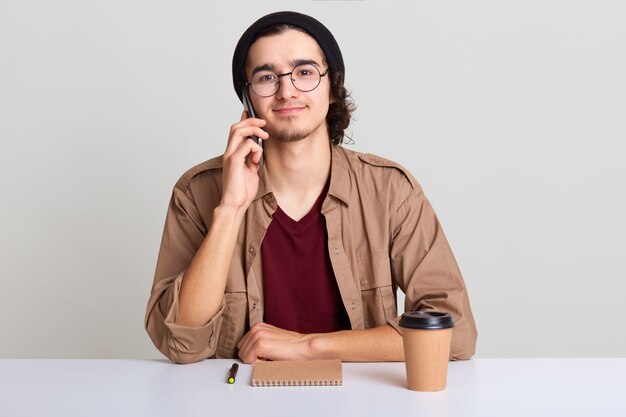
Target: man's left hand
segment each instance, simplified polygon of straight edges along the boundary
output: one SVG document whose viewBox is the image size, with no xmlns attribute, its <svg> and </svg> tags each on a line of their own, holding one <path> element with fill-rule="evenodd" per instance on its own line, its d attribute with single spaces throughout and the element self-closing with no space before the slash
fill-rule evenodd
<svg viewBox="0 0 626 417">
<path fill-rule="evenodd" d="M 258 359 L 267 360 L 305 360 L 310 358 L 311 352 L 310 342 L 312 339 L 313 335 L 303 334 L 286 330 L 261 322 L 252 326 L 250 330 L 241 340 L 237 346 L 239 350 L 239 356 L 244 363 L 255 363 Z"/>
</svg>

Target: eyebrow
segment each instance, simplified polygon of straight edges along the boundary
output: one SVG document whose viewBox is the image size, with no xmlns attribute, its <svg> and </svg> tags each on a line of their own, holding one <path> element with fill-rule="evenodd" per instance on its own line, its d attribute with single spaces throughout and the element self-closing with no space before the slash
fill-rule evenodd
<svg viewBox="0 0 626 417">
<path fill-rule="evenodd" d="M 315 66 L 319 68 L 320 64 L 316 61 L 312 59 L 295 59 L 290 62 L 292 68 L 296 66 L 306 64 L 310 64 Z M 261 71 L 271 71 L 276 73 L 276 66 L 272 64 L 266 64 L 261 65 L 254 68 L 251 75 L 253 75 Z"/>
<path fill-rule="evenodd" d="M 251 75 L 253 75 L 252 76 L 258 72 L 263 71 L 274 71 L 275 69 L 276 68 L 272 65 L 268 64 L 264 64 L 254 68 Z"/>
</svg>

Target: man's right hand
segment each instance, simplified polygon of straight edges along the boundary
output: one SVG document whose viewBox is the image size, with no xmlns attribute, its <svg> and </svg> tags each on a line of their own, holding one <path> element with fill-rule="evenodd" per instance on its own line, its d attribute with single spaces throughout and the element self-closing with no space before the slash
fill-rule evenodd
<svg viewBox="0 0 626 417">
<path fill-rule="evenodd" d="M 223 158 L 223 195 L 220 203 L 221 207 L 239 210 L 246 210 L 256 195 L 259 181 L 257 172 L 260 166 L 260 162 L 263 151 L 262 147 L 248 138 L 255 135 L 263 140 L 267 139 L 270 135 L 261 128 L 266 124 L 265 120 L 247 117 L 247 113 L 243 111 L 240 122 L 231 126 L 228 142 Z"/>
</svg>

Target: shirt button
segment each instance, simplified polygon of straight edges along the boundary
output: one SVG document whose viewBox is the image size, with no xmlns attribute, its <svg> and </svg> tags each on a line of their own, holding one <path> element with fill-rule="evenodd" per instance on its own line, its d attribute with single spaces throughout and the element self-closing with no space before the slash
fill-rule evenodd
<svg viewBox="0 0 626 417">
<path fill-rule="evenodd" d="M 255 310 L 256 308 L 256 303 L 253 303 L 252 305 L 252 309 Z"/>
<path fill-rule="evenodd" d="M 336 246 L 334 249 L 335 254 L 339 254 L 339 250 Z"/>
<path fill-rule="evenodd" d="M 355 309 L 356 308 L 356 304 L 355 303 L 351 303 L 350 305 L 351 309 Z"/>
<path fill-rule="evenodd" d="M 367 284 L 367 280 L 365 279 L 364 279 L 360 281 L 361 285 L 365 285 Z"/>
<path fill-rule="evenodd" d="M 249 251 L 250 253 L 254 253 L 254 247 L 250 246 Z"/>
</svg>

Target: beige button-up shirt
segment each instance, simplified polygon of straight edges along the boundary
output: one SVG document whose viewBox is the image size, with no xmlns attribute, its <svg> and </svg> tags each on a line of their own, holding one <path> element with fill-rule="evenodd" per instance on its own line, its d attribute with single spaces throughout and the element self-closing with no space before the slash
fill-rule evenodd
<svg viewBox="0 0 626 417">
<path fill-rule="evenodd" d="M 464 281 L 433 209 L 413 176 L 400 165 L 376 156 L 350 151 L 338 146 L 332 146 L 331 176 L 328 194 L 322 206 L 328 233 L 328 250 L 342 300 L 353 329 L 365 329 L 389 324 L 399 331 L 396 302 L 396 291 L 399 287 L 405 294 L 405 311 L 422 310 L 444 311 L 451 313 L 456 324 L 453 331 L 451 358 L 467 359 L 474 354 L 477 334 Z M 204 325 L 196 328 L 177 325 L 178 299 L 183 275 L 206 235 L 212 222 L 213 213 L 222 196 L 222 158 L 218 157 L 196 166 L 184 174 L 174 188 L 167 215 L 154 281 L 145 319 L 146 329 L 157 348 L 173 362 L 191 362 L 207 358 L 236 358 L 236 345 L 251 325 L 263 320 L 262 259 L 259 253 L 265 232 L 277 207 L 265 170 L 261 167 L 258 192 L 247 211 L 239 232 L 220 310 Z"/>
</svg>

